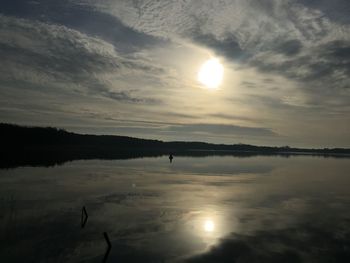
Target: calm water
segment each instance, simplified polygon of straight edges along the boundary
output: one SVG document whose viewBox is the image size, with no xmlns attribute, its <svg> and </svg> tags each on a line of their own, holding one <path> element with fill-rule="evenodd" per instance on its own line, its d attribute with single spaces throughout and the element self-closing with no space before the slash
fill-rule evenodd
<svg viewBox="0 0 350 263">
<path fill-rule="evenodd" d="M 108 233 L 112 246 L 107 262 L 350 262 L 350 159 L 343 159 L 300 156 L 291 158 L 275 157 L 254 157 L 248 158 L 226 157 L 210 157 L 200 158 L 176 157 L 171 165 L 167 157 L 108 161 L 76 161 L 60 166 L 48 168 L 35 168 L 27 167 L 0 171 L 0 247 L 1 262 L 102 262 L 107 247 L 102 232 Z M 89 217 L 85 227 L 81 228 L 81 207 L 86 206 Z"/>
</svg>

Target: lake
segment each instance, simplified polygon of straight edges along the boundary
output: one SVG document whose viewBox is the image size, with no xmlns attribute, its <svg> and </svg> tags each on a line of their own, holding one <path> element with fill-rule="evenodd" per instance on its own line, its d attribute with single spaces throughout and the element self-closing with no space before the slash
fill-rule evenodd
<svg viewBox="0 0 350 263">
<path fill-rule="evenodd" d="M 1 262 L 102 262 L 108 247 L 103 233 L 107 233 L 112 246 L 106 262 L 350 262 L 350 158 L 329 158 L 306 156 L 270 156 L 240 157 L 226 156 L 192 157 L 175 157 L 171 164 L 167 156 L 153 158 L 143 158 L 124 160 L 99 160 L 75 161 L 52 167 L 21 167 L 0 171 L 0 247 Z M 82 228 L 82 210 L 85 206 L 89 218 Z"/>
</svg>

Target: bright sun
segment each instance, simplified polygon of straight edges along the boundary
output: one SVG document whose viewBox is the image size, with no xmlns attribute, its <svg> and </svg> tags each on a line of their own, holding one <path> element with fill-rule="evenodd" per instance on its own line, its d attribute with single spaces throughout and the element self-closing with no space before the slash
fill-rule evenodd
<svg viewBox="0 0 350 263">
<path fill-rule="evenodd" d="M 215 226 L 212 220 L 206 220 L 204 223 L 204 230 L 207 232 L 213 232 L 215 227 Z"/>
<path fill-rule="evenodd" d="M 214 89 L 218 88 L 222 81 L 224 71 L 223 66 L 219 61 L 219 60 L 215 58 L 211 58 L 204 63 L 201 66 L 197 77 L 198 81 L 208 88 L 210 89 Z"/>
</svg>

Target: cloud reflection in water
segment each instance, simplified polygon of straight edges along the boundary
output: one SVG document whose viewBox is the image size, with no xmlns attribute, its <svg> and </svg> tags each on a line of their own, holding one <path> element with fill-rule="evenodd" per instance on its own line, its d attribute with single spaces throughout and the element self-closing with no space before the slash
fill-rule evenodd
<svg viewBox="0 0 350 263">
<path fill-rule="evenodd" d="M 327 262 L 332 258 L 337 262 L 347 262 L 349 258 L 350 214 L 348 207 L 350 197 L 348 192 L 350 163 L 348 159 L 328 159 L 309 157 L 295 157 L 286 159 L 277 157 L 236 158 L 232 157 L 178 158 L 170 165 L 166 157 L 120 161 L 80 161 L 53 168 L 22 168 L 0 171 L 1 215 L 0 222 L 5 235 L 0 236 L 0 253 L 4 262 L 22 262 L 24 254 L 29 261 L 53 261 L 76 262 L 83 259 L 90 262 L 99 262 L 104 253 L 104 245 L 101 233 L 108 232 L 113 248 L 110 255 L 110 261 L 135 262 L 187 261 L 192 262 L 311 262 Z M 89 213 L 89 220 L 82 234 L 79 224 L 82 204 L 86 206 Z"/>
</svg>

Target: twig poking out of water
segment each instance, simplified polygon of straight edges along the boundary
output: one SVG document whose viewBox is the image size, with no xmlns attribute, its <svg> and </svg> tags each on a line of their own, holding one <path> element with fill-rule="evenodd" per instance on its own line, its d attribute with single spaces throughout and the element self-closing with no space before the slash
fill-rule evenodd
<svg viewBox="0 0 350 263">
<path fill-rule="evenodd" d="M 81 228 L 85 228 L 83 227 L 85 226 L 87 222 L 88 216 L 85 206 L 84 205 L 82 209 L 81 220 Z"/>
<path fill-rule="evenodd" d="M 111 243 L 108 236 L 106 232 L 103 233 L 103 234 L 108 246 L 107 249 L 106 253 L 105 254 L 104 258 L 102 262 L 105 263 L 107 262 L 107 259 L 112 246 L 111 247 Z"/>
</svg>

